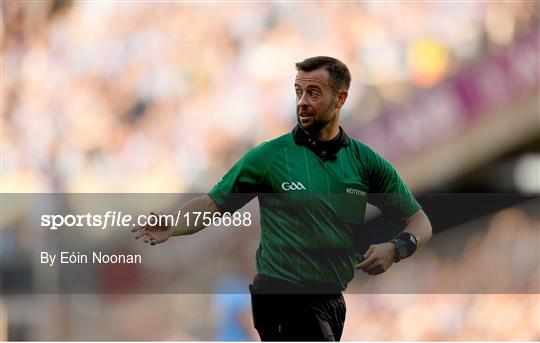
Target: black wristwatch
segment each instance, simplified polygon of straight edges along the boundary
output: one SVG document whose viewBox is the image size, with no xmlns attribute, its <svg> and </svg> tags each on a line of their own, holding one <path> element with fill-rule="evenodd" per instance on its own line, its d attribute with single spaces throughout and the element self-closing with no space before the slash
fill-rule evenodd
<svg viewBox="0 0 540 343">
<path fill-rule="evenodd" d="M 399 261 L 412 255 L 416 251 L 418 243 L 419 237 L 407 232 L 402 232 L 391 240 L 390 242 L 394 244 L 395 250 L 395 255 L 394 262 L 399 262 Z"/>
</svg>

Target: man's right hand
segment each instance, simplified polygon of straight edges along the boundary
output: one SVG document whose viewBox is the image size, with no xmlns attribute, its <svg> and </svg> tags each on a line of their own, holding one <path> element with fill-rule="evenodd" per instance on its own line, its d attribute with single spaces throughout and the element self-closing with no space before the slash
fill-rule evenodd
<svg viewBox="0 0 540 343">
<path fill-rule="evenodd" d="M 135 232 L 134 237 L 136 239 L 142 238 L 145 243 L 149 243 L 151 246 L 162 243 L 168 240 L 173 234 L 173 229 L 167 226 L 158 226 L 160 225 L 152 226 L 148 224 L 142 227 L 136 227 L 131 230 L 131 232 Z M 151 211 L 151 216 L 157 216 L 157 214 Z M 155 221 L 158 222 L 158 220 Z"/>
</svg>

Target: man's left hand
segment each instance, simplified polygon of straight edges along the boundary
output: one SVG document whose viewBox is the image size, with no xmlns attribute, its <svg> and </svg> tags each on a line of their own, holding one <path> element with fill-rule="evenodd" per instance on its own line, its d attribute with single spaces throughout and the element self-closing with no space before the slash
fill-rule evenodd
<svg viewBox="0 0 540 343">
<path fill-rule="evenodd" d="M 395 255 L 395 247 L 393 243 L 388 242 L 386 243 L 371 245 L 367 251 L 364 255 L 365 258 L 362 262 L 355 266 L 355 269 L 360 269 L 367 273 L 371 275 L 375 275 L 383 273 L 390 268 L 393 263 Z"/>
</svg>

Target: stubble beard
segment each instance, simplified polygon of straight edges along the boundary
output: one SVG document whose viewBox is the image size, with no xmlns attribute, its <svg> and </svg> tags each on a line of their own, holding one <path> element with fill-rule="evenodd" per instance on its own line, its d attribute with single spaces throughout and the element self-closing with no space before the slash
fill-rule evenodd
<svg viewBox="0 0 540 343">
<path fill-rule="evenodd" d="M 306 126 L 303 126 L 298 115 L 297 116 L 297 121 L 301 128 L 312 136 L 317 136 L 321 131 L 324 128 L 334 119 L 335 114 L 333 113 L 335 108 L 335 100 L 333 100 L 325 110 L 322 114 L 316 114 L 314 115 L 311 123 Z"/>
</svg>

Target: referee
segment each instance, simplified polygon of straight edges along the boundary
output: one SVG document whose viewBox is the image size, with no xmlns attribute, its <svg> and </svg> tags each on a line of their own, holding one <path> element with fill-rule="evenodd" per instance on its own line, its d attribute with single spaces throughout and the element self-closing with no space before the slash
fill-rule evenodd
<svg viewBox="0 0 540 343">
<path fill-rule="evenodd" d="M 352 279 L 355 267 L 371 275 L 383 273 L 395 262 L 410 256 L 430 239 L 432 230 L 428 218 L 393 167 L 369 147 L 349 137 L 339 125 L 339 113 L 347 98 L 351 77 L 347 66 L 335 58 L 320 56 L 307 59 L 296 64 L 297 72 L 295 82 L 297 126 L 291 132 L 254 148 L 245 154 L 214 187 L 207 195 L 188 202 L 179 210 L 219 213 L 236 211 L 257 195 L 259 201 L 261 234 L 256 257 L 257 273 L 250 287 L 254 325 L 263 341 L 339 341 L 342 333 L 346 309 L 342 293 Z M 370 246 L 363 256 L 357 253 L 358 234 L 364 219 L 365 206 L 368 202 L 374 204 L 392 221 L 404 226 L 404 231 L 389 242 Z M 173 236 L 192 234 L 204 228 L 203 224 L 193 227 L 182 221 L 177 227 L 143 227 L 134 229 L 135 236 L 152 245 L 161 243 Z"/>
</svg>

